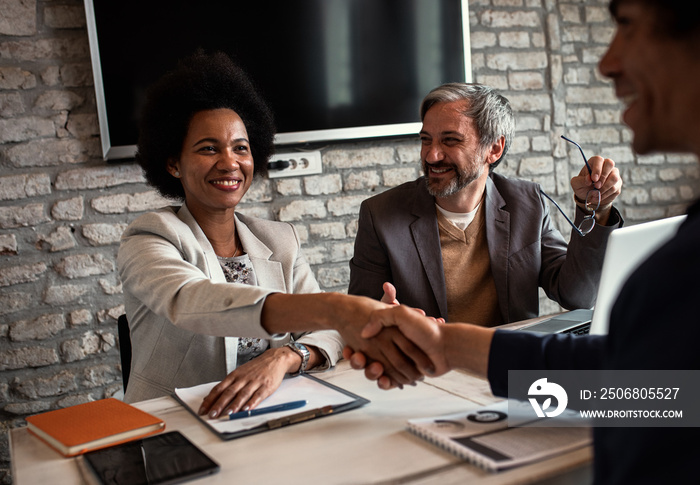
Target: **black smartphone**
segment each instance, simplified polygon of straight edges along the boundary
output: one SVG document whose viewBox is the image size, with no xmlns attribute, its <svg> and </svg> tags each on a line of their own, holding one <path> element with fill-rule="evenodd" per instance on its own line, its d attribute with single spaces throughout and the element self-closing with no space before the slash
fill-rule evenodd
<svg viewBox="0 0 700 485">
<path fill-rule="evenodd" d="M 172 431 L 83 454 L 84 458 L 101 483 L 107 485 L 127 484 L 134 485 L 174 484 L 216 473 L 221 467 L 178 431 Z"/>
</svg>

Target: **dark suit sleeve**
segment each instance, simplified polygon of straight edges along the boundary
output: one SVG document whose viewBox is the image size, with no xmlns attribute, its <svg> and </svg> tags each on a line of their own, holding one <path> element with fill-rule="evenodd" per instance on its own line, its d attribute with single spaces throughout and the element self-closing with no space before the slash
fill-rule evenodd
<svg viewBox="0 0 700 485">
<path fill-rule="evenodd" d="M 367 202 L 362 202 L 360 210 L 357 235 L 355 239 L 354 254 L 350 262 L 350 281 L 348 289 L 349 294 L 365 296 L 379 300 L 383 295 L 382 286 L 384 282 L 392 280 L 390 265 L 386 250 L 382 245 L 375 229 L 373 216 L 370 206 Z"/>
<path fill-rule="evenodd" d="M 517 370 L 541 369 L 546 370 L 574 370 L 599 369 L 602 365 L 602 360 L 606 337 L 597 335 L 576 336 L 560 334 L 546 335 L 539 335 L 522 331 L 497 330 L 494 335 L 490 349 L 487 375 L 493 394 L 499 396 L 507 397 L 508 389 L 508 370 Z"/>
</svg>

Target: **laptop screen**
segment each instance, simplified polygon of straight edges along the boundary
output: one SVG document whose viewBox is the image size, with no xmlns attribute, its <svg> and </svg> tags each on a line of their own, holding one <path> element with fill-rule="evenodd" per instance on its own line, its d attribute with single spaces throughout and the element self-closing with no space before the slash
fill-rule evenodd
<svg viewBox="0 0 700 485">
<path fill-rule="evenodd" d="M 636 268 L 640 264 L 662 245 L 673 237 L 686 216 L 681 215 L 617 229 L 612 232 L 607 244 L 598 292 L 590 329 L 590 334 L 606 335 L 608 330 L 610 312 L 620 290 L 630 275 Z"/>
</svg>

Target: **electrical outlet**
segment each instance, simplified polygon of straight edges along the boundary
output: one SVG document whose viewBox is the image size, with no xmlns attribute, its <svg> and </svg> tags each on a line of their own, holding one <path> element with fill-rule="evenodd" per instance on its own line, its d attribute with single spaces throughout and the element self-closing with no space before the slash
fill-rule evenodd
<svg viewBox="0 0 700 485">
<path fill-rule="evenodd" d="M 320 151 L 301 151 L 290 153 L 276 153 L 271 157 L 269 162 L 271 166 L 268 170 L 268 174 L 269 178 L 274 178 L 302 176 L 322 173 L 322 159 Z M 285 168 L 273 168 L 276 162 L 285 161 L 289 162 L 289 166 Z"/>
</svg>

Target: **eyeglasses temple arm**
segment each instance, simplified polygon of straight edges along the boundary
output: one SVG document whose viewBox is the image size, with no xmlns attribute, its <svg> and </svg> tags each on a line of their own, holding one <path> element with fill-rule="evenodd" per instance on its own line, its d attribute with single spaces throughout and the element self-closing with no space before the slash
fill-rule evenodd
<svg viewBox="0 0 700 485">
<path fill-rule="evenodd" d="M 589 173 L 589 175 L 592 175 L 592 170 L 582 149 L 579 144 L 568 138 L 562 135 L 561 134 L 561 138 L 575 145 L 579 150 L 582 156 Z"/>
<path fill-rule="evenodd" d="M 553 199 L 540 188 L 540 193 L 553 203 L 566 220 L 571 226 L 580 236 L 584 237 L 585 235 L 574 223 L 566 214 L 563 210 L 554 199 Z"/>
</svg>

